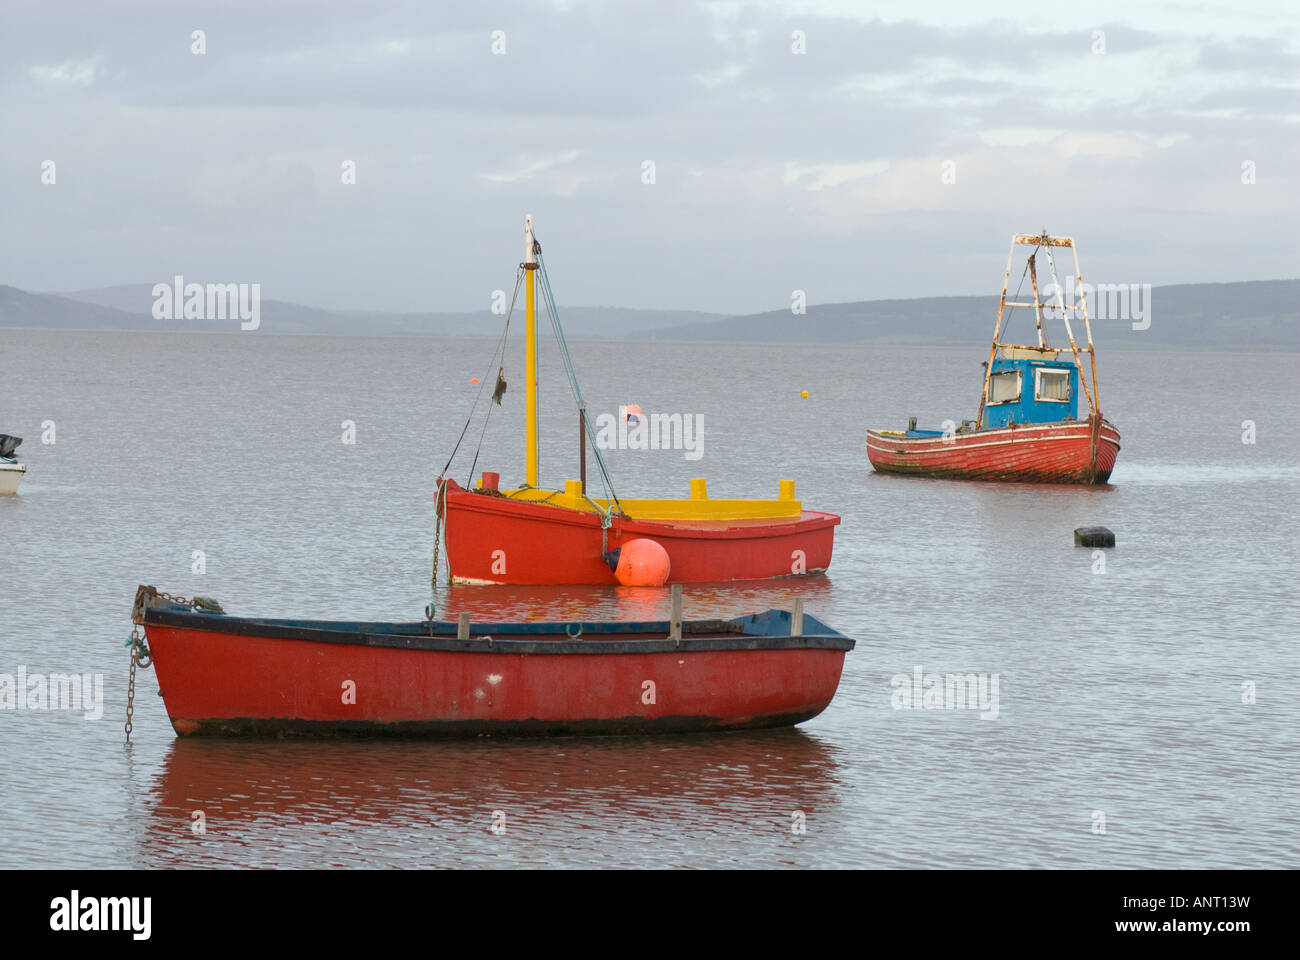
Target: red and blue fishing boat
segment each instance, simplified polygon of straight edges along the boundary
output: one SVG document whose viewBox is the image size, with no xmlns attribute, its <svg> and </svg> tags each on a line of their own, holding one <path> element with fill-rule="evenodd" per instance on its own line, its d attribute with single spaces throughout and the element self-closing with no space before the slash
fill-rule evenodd
<svg viewBox="0 0 1300 960">
<path fill-rule="evenodd" d="M 486 471 L 476 486 L 472 477 L 460 485 L 448 475 L 455 449 L 438 481 L 438 538 L 445 543 L 449 580 L 469 584 L 617 584 L 632 585 L 757 579 L 819 574 L 830 565 L 837 515 L 803 509 L 790 480 L 780 480 L 776 499 L 711 498 L 704 477 L 690 480 L 690 497 L 675 499 L 631 499 L 618 497 L 601 453 L 564 338 L 531 216 L 525 218 L 525 254 L 516 278 L 515 300 L 522 286 L 525 293 L 525 472 L 521 486 L 500 490 L 499 473 Z M 578 478 L 566 480 L 562 488 L 548 489 L 540 486 L 538 408 L 536 300 L 539 287 L 578 406 L 579 435 Z M 593 496 L 587 486 L 586 459 L 589 443 L 594 452 L 605 496 Z M 505 389 L 505 334 L 493 398 L 499 404 Z"/>
<path fill-rule="evenodd" d="M 825 710 L 837 689 L 845 654 L 855 642 L 796 607 L 723 620 L 683 621 L 680 588 L 674 588 L 671 620 L 654 622 L 472 623 L 464 613 L 455 622 L 347 622 L 234 617 L 208 598 L 177 598 L 141 585 L 133 607 L 132 705 L 136 667 L 154 666 L 172 727 L 180 736 L 428 736 L 618 734 L 744 729 L 796 725 Z"/>
<path fill-rule="evenodd" d="M 917 429 L 914 417 L 905 431 L 868 430 L 866 440 L 868 458 L 878 472 L 948 479 L 989 480 L 1095 485 L 1108 482 L 1120 448 L 1120 433 L 1100 412 L 1095 354 L 1086 299 L 1073 238 L 1042 235 L 1013 235 L 991 348 L 985 371 L 979 412 L 974 420 L 948 421 L 941 430 Z M 1038 343 L 1027 345 L 1003 342 L 1006 321 L 1015 307 L 1033 307 Z M 1006 299 L 1016 247 L 1033 247 L 1024 269 L 1031 281 L 1033 302 Z M 1051 251 L 1067 247 L 1073 252 L 1077 302 L 1067 305 Z M 1040 300 L 1035 262 L 1041 250 L 1048 264 L 1055 302 Z M 1050 346 L 1043 313 L 1058 315 L 1064 326 L 1069 348 Z M 1072 313 L 1082 317 L 1087 343 L 1079 347 L 1069 320 Z M 1078 398 L 1081 389 L 1089 407 L 1087 417 L 1079 419 Z"/>
</svg>

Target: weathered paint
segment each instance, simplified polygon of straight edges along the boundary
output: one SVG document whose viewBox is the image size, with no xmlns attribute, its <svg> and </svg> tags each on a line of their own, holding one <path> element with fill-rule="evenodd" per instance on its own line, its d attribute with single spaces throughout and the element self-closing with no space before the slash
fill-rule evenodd
<svg viewBox="0 0 1300 960">
<path fill-rule="evenodd" d="M 1053 237 L 1045 234 L 1033 235 L 1017 234 L 1013 236 L 1013 245 L 1052 246 L 1071 247 L 1075 244 L 1072 237 Z"/>
<path fill-rule="evenodd" d="M 1101 421 L 1097 434 L 1096 467 L 1092 466 L 1092 431 L 1088 422 L 1075 422 L 997 428 L 952 435 L 929 432 L 927 436 L 868 430 L 866 442 L 869 459 L 876 471 L 936 478 L 1082 484 L 1107 483 L 1121 445 L 1119 432 L 1107 421 Z"/>
<path fill-rule="evenodd" d="M 824 711 L 836 691 L 845 654 L 854 642 L 805 614 L 802 635 L 789 636 L 791 614 L 779 611 L 728 621 L 686 622 L 680 642 L 667 639 L 667 623 L 477 624 L 468 640 L 456 639 L 457 623 L 394 624 L 247 619 L 197 612 L 145 593 L 140 614 L 172 727 L 181 735 L 403 735 L 465 736 L 489 734 L 629 733 L 762 727 L 798 723 Z"/>
<path fill-rule="evenodd" d="M 1020 396 L 1018 400 L 996 403 L 990 399 L 985 408 L 983 428 L 1001 427 L 1013 423 L 1020 425 L 1054 423 L 1077 418 L 1079 385 L 1077 365 L 1072 361 L 1044 361 L 1025 358 L 1009 359 L 1005 357 L 995 357 L 991 374 L 1020 373 Z M 1039 369 L 1066 372 L 1069 376 L 1069 399 L 1065 401 L 1041 400 L 1036 394 L 1037 378 L 1035 371 Z"/>
</svg>

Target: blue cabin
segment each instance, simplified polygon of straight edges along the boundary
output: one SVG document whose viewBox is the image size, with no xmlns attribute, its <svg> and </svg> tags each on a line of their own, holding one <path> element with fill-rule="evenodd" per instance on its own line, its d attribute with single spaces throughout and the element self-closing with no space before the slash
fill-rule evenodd
<svg viewBox="0 0 1300 960">
<path fill-rule="evenodd" d="M 1001 355 L 994 358 L 988 389 L 988 396 L 981 428 L 998 428 L 1009 424 L 1054 423 L 1077 418 L 1078 369 L 1073 361 L 1055 359 L 1055 352 L 1028 349 L 1004 348 Z M 1045 360 L 1044 355 L 1054 357 Z"/>
</svg>

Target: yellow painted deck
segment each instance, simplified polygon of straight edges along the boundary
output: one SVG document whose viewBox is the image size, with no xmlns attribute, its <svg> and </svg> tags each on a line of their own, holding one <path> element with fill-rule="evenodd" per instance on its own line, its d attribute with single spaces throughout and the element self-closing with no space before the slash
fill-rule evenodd
<svg viewBox="0 0 1300 960">
<path fill-rule="evenodd" d="M 794 481 L 780 481 L 780 497 L 773 499 L 723 498 L 708 498 L 705 479 L 691 479 L 691 497 L 683 499 L 633 499 L 621 498 L 619 502 L 625 514 L 633 519 L 652 520 L 686 520 L 717 521 L 764 519 L 798 519 L 802 514 L 802 502 L 794 498 Z M 503 495 L 511 499 L 530 502 L 542 502 L 562 508 L 592 512 L 602 512 L 609 509 L 610 501 L 599 498 L 586 499 L 581 481 L 567 481 L 563 492 L 527 487 L 502 491 Z"/>
</svg>

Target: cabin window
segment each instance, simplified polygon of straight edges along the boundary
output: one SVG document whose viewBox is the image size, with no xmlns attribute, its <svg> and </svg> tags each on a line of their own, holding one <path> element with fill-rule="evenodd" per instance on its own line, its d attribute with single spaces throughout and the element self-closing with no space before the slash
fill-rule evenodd
<svg viewBox="0 0 1300 960">
<path fill-rule="evenodd" d="M 1070 398 L 1070 375 L 1068 370 L 1058 370 L 1038 369 L 1036 373 L 1036 396 L 1037 400 L 1068 402 Z"/>
<path fill-rule="evenodd" d="M 991 375 L 989 389 L 989 403 L 1005 403 L 1019 401 L 1021 392 L 1021 375 L 1019 371 L 1002 372 Z"/>
</svg>

